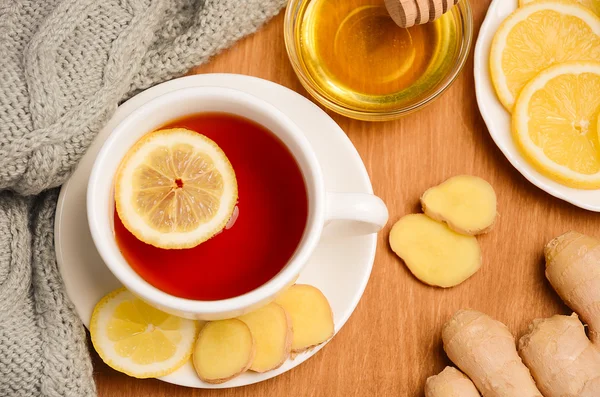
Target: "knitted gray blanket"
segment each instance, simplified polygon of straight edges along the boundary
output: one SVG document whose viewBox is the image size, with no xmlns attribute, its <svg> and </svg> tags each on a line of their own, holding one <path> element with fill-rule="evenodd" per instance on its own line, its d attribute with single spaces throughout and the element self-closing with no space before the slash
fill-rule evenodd
<svg viewBox="0 0 600 397">
<path fill-rule="evenodd" d="M 140 90 L 181 74 L 253 31 L 280 10 L 286 0 L 0 0 L 0 397 L 25 396 L 80 397 L 96 395 L 85 333 L 64 290 L 55 262 L 53 227 L 57 188 L 67 179 L 99 130 L 110 117 L 119 102 Z"/>
</svg>

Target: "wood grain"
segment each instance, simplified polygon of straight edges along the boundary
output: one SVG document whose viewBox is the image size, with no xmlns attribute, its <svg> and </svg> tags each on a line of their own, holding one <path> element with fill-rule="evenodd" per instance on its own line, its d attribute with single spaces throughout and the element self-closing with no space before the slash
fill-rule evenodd
<svg viewBox="0 0 600 397">
<path fill-rule="evenodd" d="M 569 312 L 548 284 L 543 273 L 542 247 L 555 236 L 572 229 L 585 233 L 600 235 L 600 215 L 582 210 L 552 197 L 527 182 L 509 163 L 493 143 L 479 114 L 475 100 L 472 56 L 458 80 L 440 99 L 422 111 L 394 122 L 374 123 L 356 121 L 331 114 L 356 146 L 368 169 L 376 193 L 386 201 L 390 211 L 390 224 L 379 236 L 377 256 L 370 281 L 358 308 L 340 333 L 321 351 L 302 365 L 272 380 L 243 388 L 217 391 L 188 389 L 153 380 L 136 380 L 113 371 L 95 358 L 95 376 L 100 397 L 135 396 L 153 397 L 216 396 L 224 397 L 277 396 L 422 396 L 426 377 L 439 372 L 448 362 L 441 345 L 441 326 L 456 309 L 468 307 L 478 309 L 506 323 L 516 335 L 522 334 L 531 320 L 537 317 Z M 488 180 L 497 190 L 500 216 L 493 231 L 480 239 L 484 261 L 482 269 L 464 284 L 449 290 L 432 288 L 419 283 L 389 249 L 387 242 L 390 226 L 401 216 L 418 210 L 418 197 L 429 187 L 451 176 L 463 173 L 478 175 Z M 194 69 L 194 73 L 228 72 L 252 75 L 274 81 L 306 95 L 288 62 L 283 41 L 283 15 L 279 15 L 254 36 L 245 39 L 204 66 Z M 482 22 L 490 0 L 471 1 L 477 30 Z"/>
</svg>

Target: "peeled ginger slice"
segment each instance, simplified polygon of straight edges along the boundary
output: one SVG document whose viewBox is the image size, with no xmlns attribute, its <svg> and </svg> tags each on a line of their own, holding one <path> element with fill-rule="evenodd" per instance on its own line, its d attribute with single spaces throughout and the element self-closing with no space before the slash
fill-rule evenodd
<svg viewBox="0 0 600 397">
<path fill-rule="evenodd" d="M 451 229 L 461 234 L 474 235 L 485 233 L 493 227 L 496 216 L 497 199 L 493 187 L 486 181 L 478 177 L 467 175 L 461 175 L 450 178 L 441 184 L 427 190 L 421 198 L 423 212 L 434 220 L 447 223 Z"/>
<path fill-rule="evenodd" d="M 426 382 L 425 391 L 425 397 L 480 397 L 480 395 L 472 381 L 460 371 L 453 367 L 446 367 L 443 371 L 436 375 L 429 377 Z"/>
<path fill-rule="evenodd" d="M 276 299 L 276 303 L 282 306 L 289 315 L 291 319 L 293 332 L 292 347 L 292 351 L 297 353 L 305 351 L 326 341 L 332 337 L 334 333 L 334 329 L 333 314 L 328 301 L 321 291 L 313 286 L 301 284 L 295 284 L 284 292 Z"/>
<path fill-rule="evenodd" d="M 234 378 L 247 370 L 252 364 L 255 353 L 254 341 L 249 327 L 242 321 L 237 319 L 230 319 L 211 322 L 204 325 L 197 339 L 193 354 L 193 365 L 199 377 L 205 382 L 215 384 L 222 383 Z"/>
<path fill-rule="evenodd" d="M 392 228 L 389 239 L 391 248 L 405 263 L 414 276 L 426 284 L 447 288 L 455 286 L 463 282 L 474 274 L 481 267 L 481 252 L 476 237 L 463 235 L 453 231 L 444 224 L 438 222 L 423 214 L 411 214 L 400 219 Z"/>
<path fill-rule="evenodd" d="M 286 311 L 279 305 L 275 303 L 271 303 L 255 311 L 239 317 L 249 328 L 254 339 L 256 349 L 256 353 L 252 364 L 249 369 L 256 372 L 264 372 L 275 369 L 282 365 L 290 355 L 293 335 L 291 321 Z"/>
</svg>

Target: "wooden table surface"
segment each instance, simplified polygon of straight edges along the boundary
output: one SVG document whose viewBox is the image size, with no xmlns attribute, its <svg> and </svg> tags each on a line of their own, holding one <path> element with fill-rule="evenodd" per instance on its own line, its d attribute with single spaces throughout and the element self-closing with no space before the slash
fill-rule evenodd
<svg viewBox="0 0 600 397">
<path fill-rule="evenodd" d="M 111 370 L 94 355 L 95 376 L 101 397 L 265 396 L 358 396 L 422 396 L 425 379 L 443 369 L 449 362 L 442 349 L 441 326 L 457 309 L 470 307 L 484 312 L 507 324 L 516 336 L 523 333 L 531 319 L 569 312 L 545 280 L 542 251 L 544 244 L 552 238 L 572 228 L 584 233 L 600 235 L 600 215 L 582 210 L 550 196 L 532 185 L 513 168 L 494 144 L 477 109 L 473 78 L 473 54 L 457 81 L 440 99 L 421 111 L 397 121 L 381 123 L 355 121 L 330 113 L 356 146 L 366 165 L 376 193 L 387 203 L 390 213 L 390 223 L 379 235 L 377 255 L 369 284 L 354 314 L 334 339 L 316 355 L 298 367 L 271 380 L 241 388 L 225 390 L 196 390 L 172 385 L 155 380 L 137 380 Z M 390 250 L 387 242 L 390 226 L 403 215 L 419 211 L 418 199 L 424 190 L 451 176 L 463 173 L 478 175 L 488 180 L 496 188 L 500 215 L 493 231 L 479 239 L 483 253 L 483 265 L 480 271 L 460 286 L 447 290 L 432 288 L 419 283 Z M 256 76 L 282 84 L 306 96 L 288 61 L 284 46 L 282 13 L 254 35 L 243 40 L 205 65 L 196 69 L 193 73 L 229 72 Z M 477 34 L 491 0 L 476 0 L 472 3 Z"/>
</svg>

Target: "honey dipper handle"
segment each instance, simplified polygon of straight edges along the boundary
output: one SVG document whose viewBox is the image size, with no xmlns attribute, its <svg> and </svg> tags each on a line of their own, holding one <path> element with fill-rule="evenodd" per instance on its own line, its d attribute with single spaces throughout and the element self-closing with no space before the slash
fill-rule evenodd
<svg viewBox="0 0 600 397">
<path fill-rule="evenodd" d="M 401 27 L 406 28 L 419 24 L 424 24 L 433 21 L 451 9 L 460 0 L 385 0 L 385 4 L 389 14 L 397 25 Z"/>
</svg>

